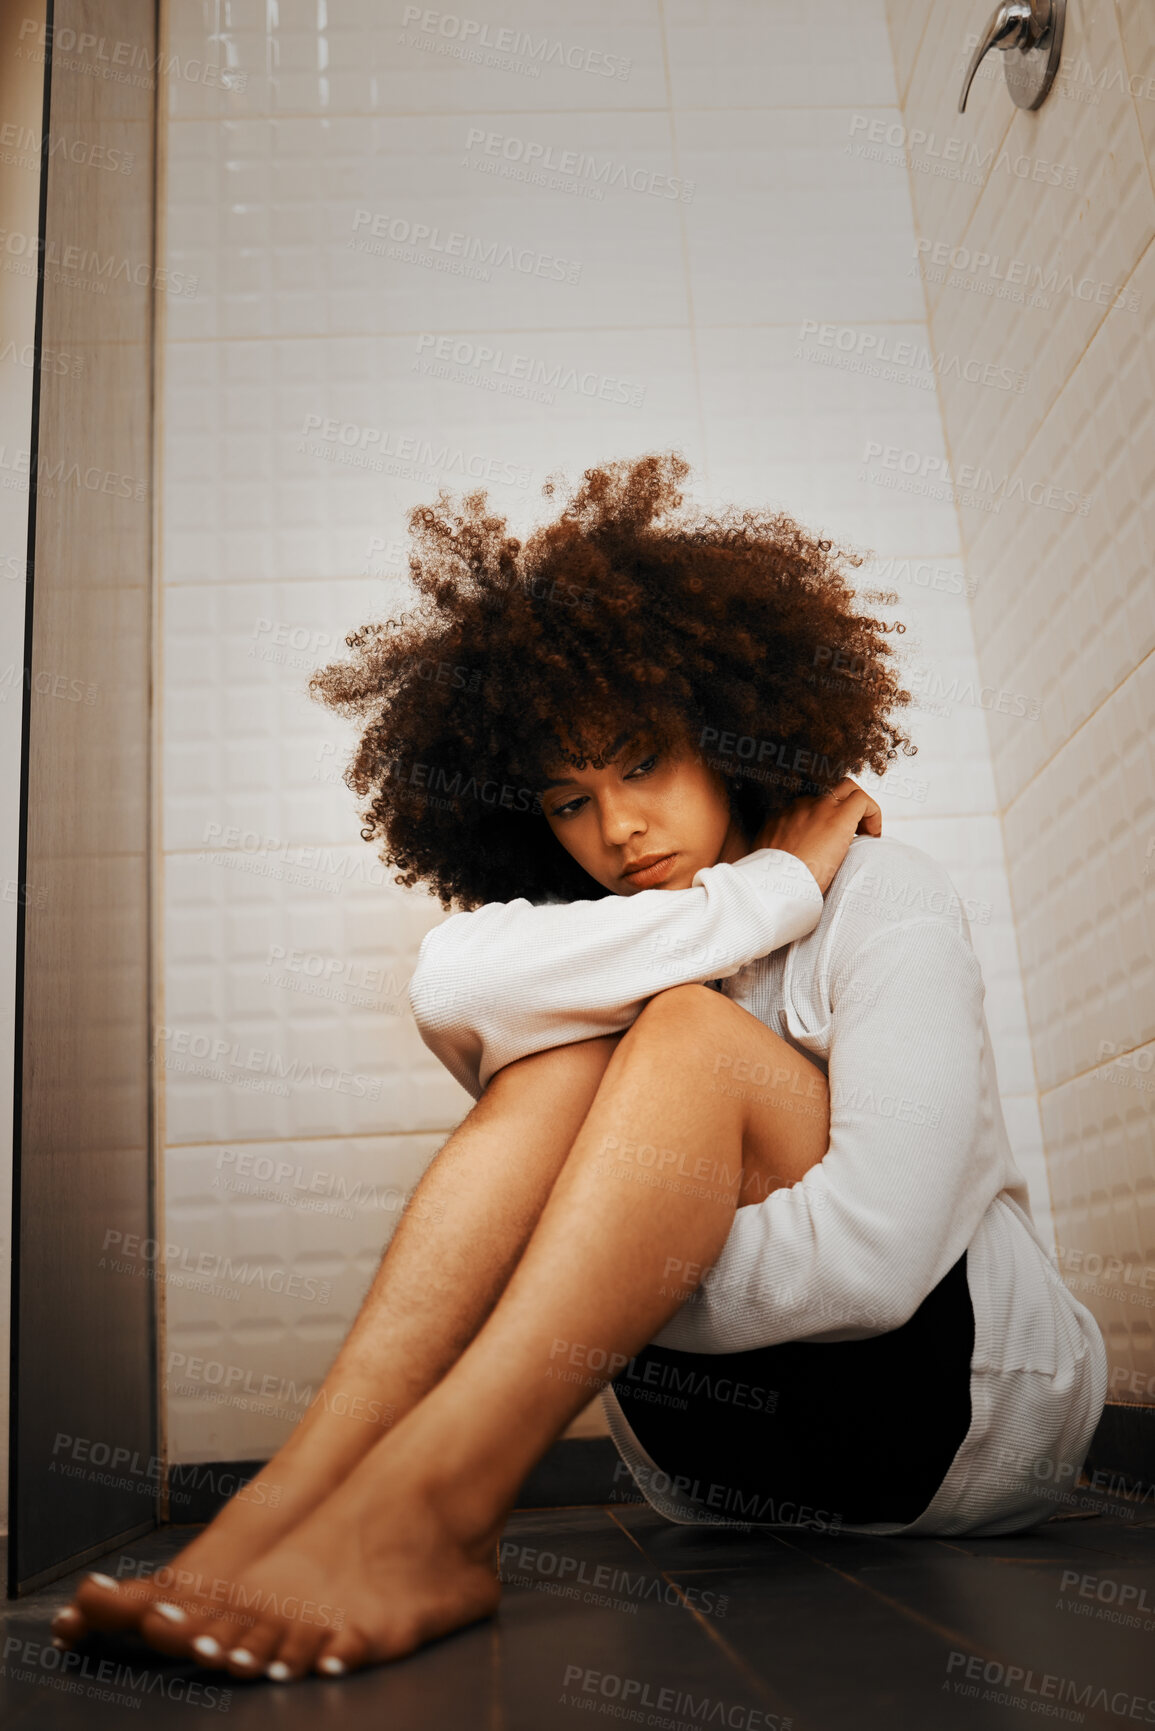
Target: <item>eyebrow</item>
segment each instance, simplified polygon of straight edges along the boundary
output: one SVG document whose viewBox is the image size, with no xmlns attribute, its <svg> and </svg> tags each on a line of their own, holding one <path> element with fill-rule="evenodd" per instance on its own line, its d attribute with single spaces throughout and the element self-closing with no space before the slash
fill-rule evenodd
<svg viewBox="0 0 1155 1731">
<path fill-rule="evenodd" d="M 607 762 L 612 761 L 623 747 L 632 739 L 636 737 L 636 730 L 629 730 L 619 735 L 605 754 Z M 546 780 L 542 785 L 542 791 L 547 791 L 551 788 L 573 784 L 573 777 Z"/>
</svg>

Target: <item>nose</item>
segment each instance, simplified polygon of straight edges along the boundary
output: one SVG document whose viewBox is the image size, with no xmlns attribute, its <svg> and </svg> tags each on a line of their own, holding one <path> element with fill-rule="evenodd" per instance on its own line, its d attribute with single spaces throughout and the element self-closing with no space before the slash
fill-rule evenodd
<svg viewBox="0 0 1155 1731">
<path fill-rule="evenodd" d="M 639 807 L 630 796 L 630 789 L 620 786 L 616 788 L 605 790 L 598 802 L 600 824 L 603 843 L 608 847 L 622 847 L 638 834 L 644 832 L 646 826 Z"/>
</svg>

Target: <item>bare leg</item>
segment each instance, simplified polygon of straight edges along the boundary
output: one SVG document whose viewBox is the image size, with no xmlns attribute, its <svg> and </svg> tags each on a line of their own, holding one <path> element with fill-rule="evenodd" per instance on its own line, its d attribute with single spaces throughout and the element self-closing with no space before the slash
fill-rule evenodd
<svg viewBox="0 0 1155 1731">
<path fill-rule="evenodd" d="M 662 1280 L 668 1256 L 708 1268 L 723 1246 L 747 1180 L 757 1176 L 763 1188 L 796 1180 L 825 1153 L 829 1134 L 822 1074 L 746 1012 L 706 988 L 682 986 L 655 997 L 620 1041 L 532 1236 L 499 1301 L 472 1342 L 426 1397 L 361 1459 L 341 1485 L 281 1543 L 237 1577 L 229 1603 L 257 1611 L 167 1621 L 152 1610 L 141 1621 L 142 1632 L 163 1651 L 207 1657 L 243 1642 L 229 1669 L 250 1676 L 271 1660 L 297 1676 L 315 1664 L 348 1666 L 402 1655 L 421 1642 L 493 1610 L 499 1592 L 493 1569 L 493 1545 L 524 1474 L 589 1396 L 589 1389 L 549 1376 L 556 1340 L 579 1341 L 620 1363 L 646 1343 L 678 1307 Z M 640 1167 L 627 1151 L 648 1145 L 670 1150 L 677 1176 L 660 1188 L 637 1180 Z M 757 1075 L 764 1064 L 768 1086 L 718 1088 L 718 1076 Z"/>
<path fill-rule="evenodd" d="M 490 1313 L 526 1244 L 583 1121 L 620 1035 L 551 1049 L 510 1065 L 499 1073 L 426 1171 L 384 1257 L 357 1318 L 309 1410 L 267 1466 L 223 1508 L 208 1527 L 157 1578 L 126 1580 L 113 1592 L 84 1588 L 87 1619 L 78 1607 L 61 1613 L 52 1625 L 62 1640 L 76 1640 L 88 1628 L 133 1628 L 149 1604 L 211 1594 L 213 1581 L 225 1581 L 266 1551 L 328 1495 L 388 1429 L 425 1395 L 456 1360 Z"/>
</svg>

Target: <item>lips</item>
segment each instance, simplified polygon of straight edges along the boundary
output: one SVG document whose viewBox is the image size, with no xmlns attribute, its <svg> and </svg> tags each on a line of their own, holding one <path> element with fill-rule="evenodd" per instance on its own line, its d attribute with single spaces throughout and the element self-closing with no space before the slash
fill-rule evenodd
<svg viewBox="0 0 1155 1731">
<path fill-rule="evenodd" d="M 644 856 L 623 871 L 620 876 L 632 885 L 643 888 L 654 887 L 668 877 L 675 867 L 677 859 L 677 854 L 672 852 L 667 854 L 655 854 Z"/>
</svg>

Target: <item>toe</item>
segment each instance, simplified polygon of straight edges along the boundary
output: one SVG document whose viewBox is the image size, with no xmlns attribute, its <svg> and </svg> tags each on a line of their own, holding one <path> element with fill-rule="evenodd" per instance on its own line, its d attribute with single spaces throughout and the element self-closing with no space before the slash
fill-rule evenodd
<svg viewBox="0 0 1155 1731">
<path fill-rule="evenodd" d="M 145 1582 L 130 1580 L 119 1582 L 101 1573 L 91 1573 L 83 1579 L 76 1591 L 73 1606 L 88 1629 L 115 1632 L 136 1627 L 142 1612 L 152 1597 Z"/>
<path fill-rule="evenodd" d="M 281 1625 L 273 1621 L 257 1619 L 249 1627 L 227 1626 L 218 1633 L 215 1629 L 211 1632 L 225 1646 L 224 1668 L 239 1678 L 256 1678 L 264 1675 L 266 1666 L 277 1658 L 284 1632 Z"/>
<path fill-rule="evenodd" d="M 152 1602 L 140 1618 L 138 1627 L 142 1637 L 158 1650 L 170 1656 L 189 1657 L 192 1641 L 202 1635 L 211 1618 L 211 1612 L 206 1612 L 189 1600 L 181 1603 L 157 1599 Z"/>
<path fill-rule="evenodd" d="M 329 1628 L 294 1620 L 285 1629 L 274 1657 L 266 1667 L 266 1675 L 276 1681 L 285 1681 L 302 1677 L 310 1671 L 314 1660 L 332 1634 Z"/>
<path fill-rule="evenodd" d="M 375 1661 L 369 1641 L 353 1628 L 349 1626 L 336 1635 L 331 1635 L 318 1652 L 313 1662 L 313 1669 L 322 1676 L 337 1677 Z"/>
<path fill-rule="evenodd" d="M 51 1620 L 51 1627 L 55 1642 L 67 1648 L 87 1633 L 90 1626 L 80 1609 L 73 1603 L 60 1609 Z"/>
</svg>

